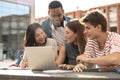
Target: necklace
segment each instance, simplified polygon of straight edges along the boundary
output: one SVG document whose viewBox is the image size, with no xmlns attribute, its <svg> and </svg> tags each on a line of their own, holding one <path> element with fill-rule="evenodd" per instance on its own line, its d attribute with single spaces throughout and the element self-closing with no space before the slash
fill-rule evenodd
<svg viewBox="0 0 120 80">
<path fill-rule="evenodd" d="M 100 42 L 98 43 L 100 47 L 104 46 L 106 44 L 104 43 Z"/>
<path fill-rule="evenodd" d="M 101 41 L 97 41 L 98 43 L 99 48 L 100 50 L 104 49 L 105 45 L 108 35 L 108 33 L 106 33 L 106 37 L 103 38 L 105 39 Z"/>
<path fill-rule="evenodd" d="M 100 50 L 104 49 L 105 43 L 106 42 L 98 42 L 98 45 Z"/>
</svg>

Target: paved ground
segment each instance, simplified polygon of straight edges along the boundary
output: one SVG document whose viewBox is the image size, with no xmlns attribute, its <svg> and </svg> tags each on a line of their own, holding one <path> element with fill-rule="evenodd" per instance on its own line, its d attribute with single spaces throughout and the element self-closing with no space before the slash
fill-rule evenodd
<svg viewBox="0 0 120 80">
<path fill-rule="evenodd" d="M 6 67 L 14 63 L 15 63 L 16 60 L 14 61 L 10 59 L 5 59 L 0 61 L 0 66 L 5 67 Z"/>
</svg>

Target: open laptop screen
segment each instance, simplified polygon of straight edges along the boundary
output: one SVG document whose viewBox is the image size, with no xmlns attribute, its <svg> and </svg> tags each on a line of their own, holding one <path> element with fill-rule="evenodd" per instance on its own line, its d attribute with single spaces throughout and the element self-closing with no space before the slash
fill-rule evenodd
<svg viewBox="0 0 120 80">
<path fill-rule="evenodd" d="M 25 47 L 25 53 L 28 61 L 28 65 L 31 70 L 44 70 L 55 69 L 56 68 L 55 59 L 55 54 L 52 48 L 52 46 L 45 46 L 43 47 Z"/>
</svg>

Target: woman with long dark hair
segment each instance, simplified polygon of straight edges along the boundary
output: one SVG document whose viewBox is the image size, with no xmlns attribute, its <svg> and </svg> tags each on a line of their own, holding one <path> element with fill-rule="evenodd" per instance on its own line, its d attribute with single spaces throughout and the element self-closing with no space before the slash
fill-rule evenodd
<svg viewBox="0 0 120 80">
<path fill-rule="evenodd" d="M 32 24 L 30 24 L 27 29 L 26 32 L 24 42 L 25 47 L 31 47 L 35 46 L 33 47 L 38 46 L 52 46 L 54 51 L 57 57 L 57 44 L 55 40 L 53 39 L 47 38 L 46 34 L 45 33 L 40 25 L 41 24 L 35 23 Z M 23 59 L 20 64 L 20 67 L 24 68 L 28 66 L 26 54 L 24 52 Z"/>
</svg>

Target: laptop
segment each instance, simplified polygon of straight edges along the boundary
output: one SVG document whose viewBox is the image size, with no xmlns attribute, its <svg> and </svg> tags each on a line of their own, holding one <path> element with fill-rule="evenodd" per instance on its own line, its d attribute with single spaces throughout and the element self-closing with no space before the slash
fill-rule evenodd
<svg viewBox="0 0 120 80">
<path fill-rule="evenodd" d="M 31 71 L 32 70 L 45 70 L 56 69 L 55 58 L 55 54 L 52 48 L 52 46 L 45 46 L 43 47 L 25 47 L 25 53 L 28 60 L 28 65 Z"/>
</svg>

